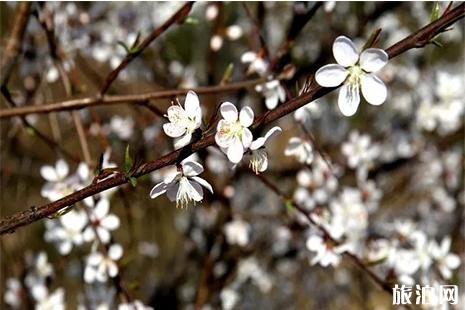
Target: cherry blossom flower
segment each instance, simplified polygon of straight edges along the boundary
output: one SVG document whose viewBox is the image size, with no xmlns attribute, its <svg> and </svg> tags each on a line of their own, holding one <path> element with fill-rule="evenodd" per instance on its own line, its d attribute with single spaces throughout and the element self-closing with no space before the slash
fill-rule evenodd
<svg viewBox="0 0 465 310">
<path fill-rule="evenodd" d="M 312 163 L 314 155 L 313 154 L 313 149 L 310 143 L 298 137 L 292 137 L 289 141 L 284 153 L 287 156 L 294 156 L 300 162 L 308 165 Z"/>
<path fill-rule="evenodd" d="M 378 157 L 380 153 L 380 147 L 376 144 L 372 144 L 370 136 L 365 134 L 361 134 L 357 131 L 352 131 L 349 137 L 349 141 L 343 143 L 341 148 L 342 152 L 347 158 L 349 167 L 356 168 L 362 172 L 361 174 L 364 174 L 365 170 L 369 168 L 373 165 L 374 160 Z"/>
<path fill-rule="evenodd" d="M 256 53 L 252 51 L 249 51 L 242 54 L 241 58 L 241 62 L 244 63 L 248 63 L 250 64 L 248 68 L 247 73 L 248 74 L 256 73 L 261 76 L 264 76 L 268 70 L 268 63 L 263 57 Z"/>
<path fill-rule="evenodd" d="M 119 116 L 113 116 L 110 121 L 109 130 L 122 140 L 129 140 L 133 134 L 134 130 L 134 120 L 129 116 L 124 118 Z"/>
<path fill-rule="evenodd" d="M 261 85 L 262 84 L 256 85 L 255 90 L 258 92 L 262 93 L 265 98 L 266 107 L 270 110 L 275 109 L 279 102 L 284 102 L 286 99 L 286 93 L 284 89 L 280 84 L 279 80 L 273 80 Z"/>
<path fill-rule="evenodd" d="M 180 104 L 170 106 L 167 111 L 167 116 L 170 122 L 163 125 L 163 129 L 166 134 L 171 137 L 180 139 L 176 141 L 175 146 L 177 148 L 183 147 L 190 142 L 194 131 L 201 126 L 201 110 L 198 97 L 196 93 L 192 91 L 189 91 L 186 96 L 184 104 L 184 108 L 182 108 Z"/>
<path fill-rule="evenodd" d="M 334 266 L 338 265 L 341 259 L 341 253 L 337 247 L 333 247 L 327 244 L 326 243 L 321 236 L 317 235 L 311 235 L 306 242 L 306 246 L 308 250 L 312 252 L 316 252 L 316 255 L 312 259 L 310 263 L 313 265 L 319 263 L 321 266 L 326 267 L 330 265 Z"/>
<path fill-rule="evenodd" d="M 61 216 L 58 221 L 50 221 L 46 222 L 47 230 L 45 234 L 45 240 L 56 244 L 61 255 L 66 255 L 70 253 L 74 245 L 80 246 L 84 240 L 83 235 L 83 231 L 88 222 L 88 218 L 84 211 L 71 210 L 71 211 Z"/>
<path fill-rule="evenodd" d="M 117 216 L 113 214 L 109 214 L 110 204 L 109 200 L 101 198 L 93 208 L 90 208 L 90 222 L 88 227 L 84 231 L 83 236 L 85 241 L 91 241 L 95 239 L 95 230 L 97 233 L 100 241 L 104 243 L 108 243 L 110 241 L 111 237 L 110 231 L 112 231 L 118 228 L 120 224 L 120 220 Z"/>
<path fill-rule="evenodd" d="M 235 306 L 239 300 L 240 298 L 239 294 L 234 290 L 230 288 L 225 288 L 221 290 L 220 296 L 222 307 L 222 309 L 227 310 L 232 310 Z"/>
<path fill-rule="evenodd" d="M 23 289 L 21 283 L 18 279 L 14 278 L 8 278 L 6 281 L 6 289 L 4 295 L 4 299 L 5 303 L 11 307 L 11 308 L 16 309 L 20 308 L 22 302 L 23 296 Z"/>
<path fill-rule="evenodd" d="M 210 184 L 205 180 L 197 176 L 204 171 L 203 166 L 197 162 L 189 161 L 183 161 L 181 166 L 175 174 L 168 175 L 163 182 L 157 184 L 151 189 L 150 196 L 152 199 L 166 193 L 169 200 L 173 202 L 176 201 L 176 206 L 183 208 L 195 203 L 203 200 L 203 193 L 202 186 L 209 190 L 213 194 L 213 190 Z"/>
<path fill-rule="evenodd" d="M 236 244 L 240 246 L 246 246 L 249 242 L 249 237 L 251 228 L 249 224 L 241 219 L 236 219 L 232 221 L 225 224 L 224 229 L 226 240 L 229 244 L 234 245 Z"/>
<path fill-rule="evenodd" d="M 445 237 L 442 241 L 439 246 L 435 241 L 430 248 L 431 255 L 437 264 L 440 274 L 446 279 L 450 279 L 452 276 L 452 270 L 457 269 L 460 264 L 460 259 L 458 255 L 448 252 L 450 251 L 451 241 L 450 237 Z"/>
<path fill-rule="evenodd" d="M 386 100 L 387 94 L 387 89 L 383 82 L 373 73 L 378 71 L 386 65 L 389 57 L 384 50 L 376 48 L 369 48 L 359 54 L 352 40 L 344 36 L 340 36 L 333 42 L 333 54 L 338 64 L 330 64 L 322 67 L 315 73 L 315 79 L 318 84 L 324 87 L 335 87 L 344 83 L 339 93 L 338 104 L 341 113 L 346 116 L 351 116 L 356 113 L 360 100 L 359 92 L 360 88 L 367 102 L 373 105 L 380 105 Z"/>
<path fill-rule="evenodd" d="M 63 310 L 65 309 L 64 300 L 64 289 L 62 288 L 57 288 L 52 294 L 48 294 L 42 298 L 36 301 L 35 309 L 38 310 Z"/>
<path fill-rule="evenodd" d="M 237 108 L 232 103 L 224 102 L 220 107 L 220 112 L 223 118 L 218 123 L 217 128 L 217 132 L 215 136 L 215 140 L 217 144 L 227 156 L 230 161 L 236 164 L 240 162 L 243 156 L 244 151 L 248 149 L 252 143 L 253 137 L 251 131 L 247 128 L 252 125 L 254 118 L 254 113 L 250 107 L 245 107 L 241 109 L 240 113 L 238 113 Z"/>
<path fill-rule="evenodd" d="M 114 262 L 121 258 L 123 254 L 123 249 L 121 245 L 117 244 L 112 244 L 105 255 L 101 253 L 94 250 L 87 258 L 87 263 L 84 272 L 84 280 L 88 283 L 92 283 L 96 281 L 102 282 L 106 282 L 109 276 L 113 278 L 117 276 L 119 271 L 117 264 Z"/>
<path fill-rule="evenodd" d="M 265 171 L 268 167 L 268 153 L 265 147 L 265 143 L 271 138 L 277 134 L 281 133 L 282 129 L 278 126 L 275 126 L 266 133 L 264 137 L 260 137 L 251 143 L 250 148 L 251 153 L 250 158 L 250 163 L 249 165 L 253 171 L 257 174 Z"/>
</svg>

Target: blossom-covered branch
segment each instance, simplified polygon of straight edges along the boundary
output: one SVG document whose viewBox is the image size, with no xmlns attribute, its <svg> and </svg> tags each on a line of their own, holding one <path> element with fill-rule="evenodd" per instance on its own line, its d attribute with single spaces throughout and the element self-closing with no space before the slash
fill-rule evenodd
<svg viewBox="0 0 465 310">
<path fill-rule="evenodd" d="M 97 182 L 59 200 L 40 207 L 32 207 L 28 210 L 23 211 L 4 219 L 0 223 L 0 233 L 2 234 L 13 231 L 17 228 L 29 224 L 46 217 L 50 216 L 64 208 L 84 199 L 108 189 L 130 182 L 131 178 L 136 178 L 171 164 L 179 163 L 186 157 L 215 143 L 215 137 L 213 133 L 197 141 L 190 144 L 181 149 L 174 151 L 154 161 L 146 163 L 140 166 L 135 168 L 131 174 L 127 174 L 122 172 L 118 172 L 100 182 Z M 386 52 L 390 59 L 410 49 L 424 46 L 430 42 L 436 35 L 444 31 L 456 21 L 465 16 L 465 5 L 463 3 L 448 11 L 435 21 L 431 23 L 387 49 Z M 311 101 L 323 96 L 337 88 L 335 87 L 323 88 L 313 83 L 308 91 L 286 102 L 275 109 L 267 112 L 257 117 L 251 127 L 255 129 L 260 126 L 269 124 L 301 107 Z"/>
</svg>

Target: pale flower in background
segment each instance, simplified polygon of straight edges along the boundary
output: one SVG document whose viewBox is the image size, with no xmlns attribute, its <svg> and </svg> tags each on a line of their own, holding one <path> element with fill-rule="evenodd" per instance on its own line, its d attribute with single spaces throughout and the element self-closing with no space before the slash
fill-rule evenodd
<svg viewBox="0 0 465 310">
<path fill-rule="evenodd" d="M 120 226 L 120 221 L 118 217 L 113 214 L 109 214 L 110 207 L 110 203 L 108 199 L 101 198 L 94 207 L 89 208 L 90 215 L 89 213 L 90 222 L 84 231 L 83 236 L 85 241 L 91 241 L 95 239 L 95 231 L 97 232 L 98 238 L 101 242 L 106 243 L 110 242 L 111 236 L 110 231 L 116 230 Z"/>
<path fill-rule="evenodd" d="M 333 42 L 333 54 L 338 64 L 331 64 L 323 66 L 316 72 L 315 77 L 316 82 L 321 86 L 326 87 L 336 87 L 344 83 L 339 92 L 338 105 L 342 114 L 346 116 L 351 116 L 356 113 L 360 100 L 360 88 L 367 102 L 373 105 L 380 105 L 387 99 L 387 89 L 382 80 L 373 74 L 381 69 L 387 64 L 389 57 L 384 50 L 376 48 L 369 48 L 359 54 L 353 42 L 348 38 L 344 36 L 340 36 Z"/>
<path fill-rule="evenodd" d="M 260 93 L 265 97 L 265 101 L 266 107 L 270 110 L 275 109 L 279 102 L 283 103 L 286 99 L 286 94 L 285 90 L 281 85 L 279 80 L 273 80 L 264 84 L 260 84 L 255 86 L 255 90 Z"/>
<path fill-rule="evenodd" d="M 183 208 L 195 203 L 203 200 L 203 193 L 202 186 L 208 189 L 213 194 L 213 190 L 210 184 L 205 180 L 197 176 L 204 171 L 204 170 L 202 165 L 196 162 L 188 161 L 184 161 L 176 174 L 168 175 L 163 182 L 159 183 L 152 188 L 150 195 L 152 199 L 166 193 L 169 200 L 173 202 L 176 201 L 176 206 Z"/>
<path fill-rule="evenodd" d="M 263 57 L 256 53 L 251 51 L 249 51 L 242 54 L 241 58 L 241 62 L 246 64 L 250 64 L 248 68 L 247 73 L 248 74 L 256 73 L 261 76 L 264 76 L 268 70 L 268 63 Z"/>
<path fill-rule="evenodd" d="M 126 303 L 118 305 L 118 310 L 153 310 L 154 308 L 145 305 L 139 300 L 134 300 L 130 303 Z"/>
<path fill-rule="evenodd" d="M 265 143 L 271 138 L 277 134 L 281 133 L 282 129 L 278 126 L 275 126 L 266 133 L 264 137 L 260 137 L 253 141 L 250 146 L 251 156 L 249 165 L 253 171 L 257 174 L 260 172 L 264 172 L 268 167 L 268 155 L 267 151 L 265 147 Z"/>
<path fill-rule="evenodd" d="M 106 282 L 109 277 L 113 278 L 117 276 L 119 271 L 116 261 L 122 257 L 123 253 L 123 249 L 121 245 L 117 244 L 112 244 L 108 249 L 107 253 L 103 254 L 94 250 L 92 252 L 88 257 L 86 266 L 84 272 L 84 280 L 88 283 L 92 283 L 95 281 Z"/>
<path fill-rule="evenodd" d="M 225 288 L 221 290 L 220 296 L 222 307 L 222 309 L 227 310 L 232 310 L 235 306 L 239 300 L 240 298 L 239 294 L 234 290 L 229 288 Z"/>
<path fill-rule="evenodd" d="M 230 222 L 229 222 L 224 225 L 224 231 L 226 238 L 227 242 L 232 245 L 246 246 L 249 242 L 249 237 L 251 229 L 250 225 L 246 222 L 241 219 L 236 219 Z"/>
<path fill-rule="evenodd" d="M 189 91 L 186 96 L 184 104 L 184 108 L 182 108 L 180 104 L 170 106 L 167 111 L 167 116 L 170 122 L 163 125 L 164 132 L 169 136 L 173 138 L 180 138 L 175 144 L 176 149 L 186 145 L 190 142 L 194 131 L 201 126 L 202 119 L 201 110 L 198 96 L 195 92 Z"/>
<path fill-rule="evenodd" d="M 371 139 L 369 135 L 361 134 L 357 131 L 352 131 L 349 136 L 349 141 L 345 142 L 341 148 L 343 153 L 347 158 L 349 167 L 354 168 L 367 167 L 371 167 L 374 161 L 379 155 L 380 150 L 378 146 L 371 143 Z"/>
<path fill-rule="evenodd" d="M 450 253 L 451 240 L 447 235 L 440 244 L 433 242 L 430 249 L 431 254 L 434 260 L 437 264 L 439 271 L 445 279 L 450 279 L 452 276 L 452 270 L 457 269 L 460 265 L 460 259 L 458 255 Z"/>
<path fill-rule="evenodd" d="M 248 149 L 252 143 L 253 137 L 251 132 L 247 127 L 252 125 L 254 118 L 254 113 L 250 107 L 245 107 L 241 109 L 240 113 L 238 113 L 237 108 L 232 103 L 224 102 L 220 107 L 220 112 L 223 118 L 218 123 L 217 128 L 217 132 L 215 136 L 215 140 L 217 144 L 227 156 L 232 163 L 239 163 L 243 156 L 244 151 Z"/>
<path fill-rule="evenodd" d="M 296 158 L 300 162 L 308 165 L 312 163 L 314 155 L 313 154 L 313 149 L 310 143 L 298 137 L 292 137 L 289 141 L 284 153 L 287 156 L 292 156 Z"/>
<path fill-rule="evenodd" d="M 118 137 L 123 140 L 129 140 L 133 134 L 134 128 L 134 121 L 132 117 L 128 116 L 124 118 L 120 116 L 113 116 L 111 119 L 109 126 L 110 131 L 113 133 Z"/>
<path fill-rule="evenodd" d="M 4 299 L 5 303 L 11 307 L 11 308 L 16 309 L 20 308 L 22 302 L 23 296 L 23 289 L 21 283 L 18 279 L 14 278 L 8 278 L 6 281 L 6 289 L 4 295 Z"/>
<path fill-rule="evenodd" d="M 71 210 L 71 211 L 63 215 L 57 220 L 51 221 L 47 221 L 46 224 L 47 229 L 45 235 L 45 240 L 56 244 L 61 255 L 66 255 L 70 253 L 74 245 L 79 246 L 83 244 L 84 240 L 83 235 L 83 231 L 88 222 L 88 218 L 84 211 Z"/>
<path fill-rule="evenodd" d="M 37 300 L 36 301 L 35 310 L 63 310 L 65 309 L 64 298 L 64 289 L 62 288 L 57 288 L 52 294 L 48 294 L 42 298 Z"/>
<path fill-rule="evenodd" d="M 338 248 L 327 244 L 326 243 L 321 236 L 317 235 L 311 235 L 306 242 L 306 246 L 308 250 L 312 252 L 316 252 L 316 255 L 312 259 L 310 263 L 313 265 L 319 263 L 321 266 L 326 267 L 330 265 L 334 266 L 338 265 L 341 259 L 340 253 Z"/>
</svg>

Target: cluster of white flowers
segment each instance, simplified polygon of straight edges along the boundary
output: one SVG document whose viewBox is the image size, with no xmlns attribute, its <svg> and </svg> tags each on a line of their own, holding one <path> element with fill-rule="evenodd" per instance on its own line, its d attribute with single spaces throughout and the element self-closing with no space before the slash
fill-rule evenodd
<svg viewBox="0 0 465 310">
<path fill-rule="evenodd" d="M 357 131 L 352 131 L 349 136 L 349 141 L 343 143 L 341 148 L 342 152 L 347 158 L 348 166 L 351 168 L 356 169 L 359 180 L 365 180 L 367 176 L 368 171 L 372 168 L 375 161 L 380 155 L 380 148 L 377 144 L 373 144 L 369 135 L 365 134 L 361 134 Z"/>
</svg>

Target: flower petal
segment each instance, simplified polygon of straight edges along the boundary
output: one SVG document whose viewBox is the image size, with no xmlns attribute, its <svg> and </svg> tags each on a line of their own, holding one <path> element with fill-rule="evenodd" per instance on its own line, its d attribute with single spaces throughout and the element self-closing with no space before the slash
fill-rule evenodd
<svg viewBox="0 0 465 310">
<path fill-rule="evenodd" d="M 358 106 L 360 102 L 359 88 L 348 85 L 343 85 L 340 90 L 338 98 L 338 105 L 340 110 L 343 115 L 347 116 L 351 116 L 355 114 L 357 110 Z"/>
<path fill-rule="evenodd" d="M 68 175 L 69 169 L 69 168 L 67 164 L 63 159 L 59 159 L 56 164 L 56 170 L 57 176 L 61 179 L 62 179 Z"/>
<path fill-rule="evenodd" d="M 204 187 L 208 190 L 213 194 L 213 190 L 211 185 L 204 179 L 196 176 L 192 177 L 191 179 L 194 181 L 198 183 Z"/>
<path fill-rule="evenodd" d="M 271 110 L 275 108 L 278 104 L 279 100 L 278 94 L 274 92 L 270 94 L 270 95 L 266 97 L 265 102 L 265 106 L 266 104 L 267 109 Z"/>
<path fill-rule="evenodd" d="M 186 129 L 187 128 L 178 126 L 173 123 L 167 123 L 163 125 L 163 129 L 166 134 L 171 137 L 176 138 L 180 137 L 181 136 L 186 132 Z"/>
<path fill-rule="evenodd" d="M 255 52 L 249 51 L 242 54 L 241 58 L 241 62 L 244 63 L 249 63 L 257 59 L 257 54 Z"/>
<path fill-rule="evenodd" d="M 244 149 L 248 149 L 251 144 L 253 139 L 253 136 L 251 132 L 248 128 L 244 128 L 242 134 L 241 138 Z"/>
<path fill-rule="evenodd" d="M 110 206 L 110 204 L 108 200 L 106 199 L 101 199 L 94 208 L 93 211 L 93 215 L 99 219 L 101 219 L 105 217 L 108 213 Z"/>
<path fill-rule="evenodd" d="M 343 65 L 341 66 L 347 67 L 351 66 L 357 63 L 358 59 L 358 53 L 357 49 L 351 39 L 344 36 L 340 36 L 333 42 L 333 54 L 338 64 Z"/>
<path fill-rule="evenodd" d="M 111 245 L 108 251 L 108 256 L 114 261 L 118 260 L 122 257 L 123 253 L 123 249 L 121 245 L 119 244 L 114 244 L 112 245 Z"/>
<path fill-rule="evenodd" d="M 250 127 L 248 126 L 252 125 L 254 118 L 254 113 L 252 109 L 250 107 L 246 106 L 247 107 L 242 108 L 240 112 L 240 121 L 241 125 L 245 127 Z"/>
<path fill-rule="evenodd" d="M 199 99 L 197 95 L 194 91 L 190 90 L 186 95 L 184 107 L 186 112 L 188 116 L 192 117 L 196 117 L 197 116 L 200 109 Z"/>
<path fill-rule="evenodd" d="M 170 122 L 173 123 L 178 123 L 179 121 L 187 118 L 186 112 L 181 106 L 177 105 L 171 105 L 167 110 L 167 116 Z"/>
<path fill-rule="evenodd" d="M 163 182 L 156 184 L 152 189 L 150 193 L 150 197 L 153 199 L 165 193 L 167 189 L 167 184 Z"/>
<path fill-rule="evenodd" d="M 46 166 L 41 167 L 40 172 L 41 176 L 46 180 L 50 182 L 54 182 L 58 181 L 58 176 L 54 168 L 50 166 L 46 165 Z"/>
<path fill-rule="evenodd" d="M 203 197 L 203 190 L 199 183 L 190 181 L 187 182 L 187 183 L 189 195 L 193 200 L 197 202 L 202 201 Z"/>
<path fill-rule="evenodd" d="M 334 87 L 339 85 L 343 83 L 347 76 L 348 72 L 343 66 L 336 64 L 330 64 L 322 67 L 316 72 L 315 77 L 316 82 L 321 86 L 326 87 Z"/>
<path fill-rule="evenodd" d="M 167 187 L 167 192 L 166 192 L 168 199 L 172 202 L 176 201 L 177 193 L 179 189 L 179 182 L 177 182 L 173 184 L 169 184 L 171 185 Z"/>
<path fill-rule="evenodd" d="M 109 276 L 113 278 L 117 276 L 118 274 L 118 266 L 112 261 L 107 263 L 108 273 Z"/>
<path fill-rule="evenodd" d="M 187 161 L 182 164 L 182 167 L 184 175 L 189 177 L 192 176 L 196 176 L 202 173 L 204 170 L 203 166 L 199 163 L 191 161 Z"/>
<path fill-rule="evenodd" d="M 364 74 L 361 78 L 361 87 L 362 93 L 367 102 L 373 105 L 381 105 L 386 100 L 387 96 L 387 89 L 383 81 L 373 74 Z"/>
<path fill-rule="evenodd" d="M 240 162 L 243 156 L 243 152 L 244 152 L 243 146 L 240 140 L 238 139 L 234 139 L 233 143 L 227 148 L 227 156 L 228 158 L 231 162 L 236 164 Z"/>
<path fill-rule="evenodd" d="M 178 149 L 183 147 L 190 143 L 190 142 L 192 138 L 192 134 L 188 132 L 186 132 L 186 134 L 177 140 L 174 144 L 175 149 Z"/>
<path fill-rule="evenodd" d="M 102 227 L 104 227 L 109 230 L 113 230 L 117 229 L 120 225 L 120 221 L 118 217 L 116 215 L 112 214 L 111 214 L 102 219 L 101 223 L 100 223 Z"/>
<path fill-rule="evenodd" d="M 237 121 L 238 117 L 238 113 L 237 109 L 232 103 L 228 102 L 225 102 L 221 104 L 220 108 L 220 112 L 223 118 L 228 122 L 233 122 Z"/>
<path fill-rule="evenodd" d="M 368 72 L 375 72 L 379 70 L 385 66 L 388 62 L 389 57 L 385 51 L 381 49 L 375 48 L 369 48 L 364 50 L 360 56 L 360 65 L 362 69 Z"/>
<path fill-rule="evenodd" d="M 282 132 L 282 129 L 278 126 L 274 126 L 276 127 L 271 128 L 265 135 L 264 137 L 260 137 L 251 143 L 250 148 L 252 150 L 256 150 L 264 145 L 267 141 L 269 139 L 275 135 Z"/>
<path fill-rule="evenodd" d="M 229 124 L 228 122 L 224 120 L 220 120 L 218 123 L 217 127 L 217 131 L 215 135 L 215 141 L 219 147 L 227 147 L 232 143 L 233 135 L 229 134 Z"/>
</svg>

